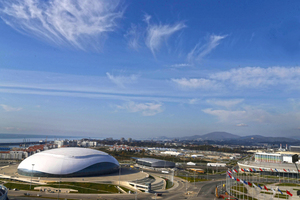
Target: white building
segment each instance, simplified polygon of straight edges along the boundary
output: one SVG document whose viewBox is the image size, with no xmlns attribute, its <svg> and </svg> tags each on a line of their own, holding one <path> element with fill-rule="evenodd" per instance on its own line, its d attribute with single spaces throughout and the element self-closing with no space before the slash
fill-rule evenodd
<svg viewBox="0 0 300 200">
<path fill-rule="evenodd" d="M 44 151 L 30 156 L 21 162 L 18 167 L 18 172 L 20 175 L 42 177 L 66 177 L 87 176 L 91 176 L 104 174 L 114 172 L 119 169 L 119 163 L 115 158 L 104 152 L 96 150 L 85 148 L 71 147 L 66 148 L 61 148 L 49 150 Z"/>
<path fill-rule="evenodd" d="M 161 154 L 166 155 L 178 156 L 182 156 L 183 154 L 179 152 L 171 151 L 163 151 L 165 152 L 161 152 Z"/>
<path fill-rule="evenodd" d="M 207 166 L 218 167 L 226 167 L 226 163 L 207 163 Z"/>
</svg>

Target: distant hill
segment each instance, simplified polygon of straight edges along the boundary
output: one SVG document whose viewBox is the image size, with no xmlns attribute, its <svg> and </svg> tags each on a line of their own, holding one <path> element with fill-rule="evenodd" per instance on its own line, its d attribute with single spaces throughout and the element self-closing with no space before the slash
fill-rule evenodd
<svg viewBox="0 0 300 200">
<path fill-rule="evenodd" d="M 203 134 L 205 135 L 200 135 L 188 136 L 180 138 L 182 140 L 213 140 L 217 141 L 232 140 L 240 138 L 240 136 L 233 134 L 225 132 L 210 132 L 212 133 Z"/>
<path fill-rule="evenodd" d="M 283 137 L 267 137 L 259 135 L 248 135 L 250 136 L 246 136 L 238 138 L 235 140 L 242 141 L 254 141 L 260 143 L 279 143 L 277 142 L 288 143 L 298 141 L 298 139 L 294 139 Z"/>
</svg>

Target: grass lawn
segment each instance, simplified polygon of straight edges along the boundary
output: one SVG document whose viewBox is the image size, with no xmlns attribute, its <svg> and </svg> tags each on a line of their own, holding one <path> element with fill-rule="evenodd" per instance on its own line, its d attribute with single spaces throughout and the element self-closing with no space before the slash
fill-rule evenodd
<svg viewBox="0 0 300 200">
<path fill-rule="evenodd" d="M 300 186 L 300 184 L 290 183 L 280 183 L 275 185 L 280 186 L 292 186 L 290 187 L 296 186 Z"/>
<path fill-rule="evenodd" d="M 252 200 L 259 200 L 255 198 L 253 198 L 250 196 L 240 194 L 235 192 L 236 191 L 231 190 L 231 194 L 239 199 Z"/>
<path fill-rule="evenodd" d="M 232 189 L 242 192 L 247 193 L 247 188 L 241 185 L 239 186 L 233 186 Z"/>
<path fill-rule="evenodd" d="M 175 176 L 181 178 L 185 180 L 188 180 L 190 182 L 194 182 L 194 177 L 179 176 Z M 195 178 L 195 182 L 206 181 L 208 180 L 205 178 L 204 179 L 200 178 Z"/>
<path fill-rule="evenodd" d="M 289 196 L 287 195 L 281 194 L 277 194 L 273 197 L 277 198 L 281 198 L 285 199 Z M 266 192 L 262 191 L 259 193 L 272 195 L 274 194 L 271 192 Z"/>
<path fill-rule="evenodd" d="M 164 179 L 166 180 L 166 189 L 169 189 L 173 187 L 174 186 L 173 182 L 168 179 Z"/>
</svg>

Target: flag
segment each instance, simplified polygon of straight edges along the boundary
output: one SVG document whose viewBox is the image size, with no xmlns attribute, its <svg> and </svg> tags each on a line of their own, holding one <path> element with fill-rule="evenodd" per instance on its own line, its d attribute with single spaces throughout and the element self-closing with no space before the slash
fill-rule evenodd
<svg viewBox="0 0 300 200">
<path fill-rule="evenodd" d="M 283 194 L 281 190 L 278 188 L 278 191 L 282 194 Z"/>
<path fill-rule="evenodd" d="M 244 171 L 248 172 L 247 168 L 246 170 L 245 168 Z M 299 170 L 299 172 L 300 172 L 300 171 Z"/>
<path fill-rule="evenodd" d="M 235 169 L 233 170 L 237 173 L 239 172 Z"/>
<path fill-rule="evenodd" d="M 271 168 L 270 170 L 273 172 L 273 170 Z"/>
<path fill-rule="evenodd" d="M 256 172 L 255 168 L 253 168 L 253 172 L 254 170 Z"/>
<path fill-rule="evenodd" d="M 239 182 L 240 182 L 240 179 L 237 178 L 236 180 Z"/>
<path fill-rule="evenodd" d="M 283 170 L 286 172 L 287 172 L 284 168 Z"/>
<path fill-rule="evenodd" d="M 290 172 L 289 168 L 288 171 Z"/>
<path fill-rule="evenodd" d="M 257 187 L 253 182 L 252 184 L 255 188 L 256 190 L 257 188 Z"/>
<path fill-rule="evenodd" d="M 232 174 L 232 172 L 230 170 L 226 172 L 230 173 L 228 174 Z"/>
<path fill-rule="evenodd" d="M 268 188 L 264 185 L 265 190 L 267 190 L 268 192 Z"/>
<path fill-rule="evenodd" d="M 261 190 L 262 188 L 258 183 L 257 185 Z"/>
<path fill-rule="evenodd" d="M 273 191 L 273 196 L 275 196 L 276 192 L 271 186 L 272 193 Z"/>
<path fill-rule="evenodd" d="M 243 180 L 244 184 L 248 185 L 248 184 L 245 180 L 244 182 Z"/>
<path fill-rule="evenodd" d="M 278 171 L 275 167 L 275 171 L 278 172 Z"/>
<path fill-rule="evenodd" d="M 260 168 L 259 169 L 260 171 L 264 171 Z"/>
<path fill-rule="evenodd" d="M 249 186 L 253 186 L 252 185 L 249 181 L 248 184 Z"/>
<path fill-rule="evenodd" d="M 286 192 L 288 195 L 293 196 L 287 189 Z"/>
<path fill-rule="evenodd" d="M 297 171 L 300 172 L 300 170 Z"/>
<path fill-rule="evenodd" d="M 250 168 L 248 169 L 252 172 L 254 171 Z"/>
<path fill-rule="evenodd" d="M 241 171 L 245 172 L 244 169 L 241 168 Z"/>
<path fill-rule="evenodd" d="M 241 178 L 240 180 L 239 178 L 240 182 L 244 184 L 244 182 Z"/>
</svg>

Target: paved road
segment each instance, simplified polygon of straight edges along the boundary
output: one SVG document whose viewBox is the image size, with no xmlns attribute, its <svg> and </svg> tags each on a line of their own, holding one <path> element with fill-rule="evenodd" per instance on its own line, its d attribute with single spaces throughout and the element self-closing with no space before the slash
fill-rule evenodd
<svg viewBox="0 0 300 200">
<path fill-rule="evenodd" d="M 179 178 L 174 177 L 174 182 L 176 182 L 177 187 L 174 187 L 168 190 L 164 191 L 159 191 L 162 195 L 162 197 L 157 197 L 157 199 L 172 200 L 180 200 L 184 199 L 197 200 L 201 199 L 202 200 L 210 200 L 214 199 L 214 190 L 216 185 L 221 183 L 219 181 L 199 182 L 193 183 L 189 183 Z M 99 200 L 97 199 L 105 200 L 103 199 L 110 200 L 130 200 L 135 199 L 135 194 L 107 194 L 109 195 L 101 194 L 64 194 L 60 193 L 60 198 L 82 199 L 93 200 Z M 19 197 L 24 195 L 25 191 L 9 191 L 9 200 L 40 200 L 40 198 L 35 198 L 38 193 L 51 198 L 57 199 L 57 194 L 47 194 L 39 192 L 35 192 L 31 191 L 29 193 L 33 196 L 29 197 Z M 137 195 L 137 199 L 149 200 L 154 199 L 154 194 L 144 193 L 140 193 Z M 187 195 L 187 190 L 191 194 Z M 157 175 L 159 174 L 154 174 Z"/>
</svg>

